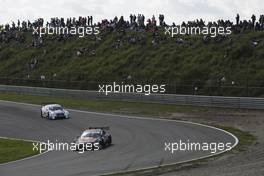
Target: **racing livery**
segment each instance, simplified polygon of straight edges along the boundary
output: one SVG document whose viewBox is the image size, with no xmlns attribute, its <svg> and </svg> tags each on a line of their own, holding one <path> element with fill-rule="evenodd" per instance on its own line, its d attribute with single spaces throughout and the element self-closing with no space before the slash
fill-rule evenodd
<svg viewBox="0 0 264 176">
<path fill-rule="evenodd" d="M 57 104 L 47 104 L 49 105 L 42 106 L 41 111 L 41 117 L 56 120 L 54 119 L 64 118 L 68 119 L 70 116 L 69 112 L 62 107 L 61 105 Z"/>
<path fill-rule="evenodd" d="M 76 149 L 77 150 L 81 147 L 85 146 L 88 144 L 95 150 L 100 150 L 106 147 L 106 146 L 110 146 L 112 143 L 112 138 L 110 133 L 106 132 L 106 130 L 109 130 L 109 127 L 91 127 L 86 130 L 83 131 L 82 134 L 75 139 L 74 142 L 76 145 L 77 146 Z"/>
</svg>

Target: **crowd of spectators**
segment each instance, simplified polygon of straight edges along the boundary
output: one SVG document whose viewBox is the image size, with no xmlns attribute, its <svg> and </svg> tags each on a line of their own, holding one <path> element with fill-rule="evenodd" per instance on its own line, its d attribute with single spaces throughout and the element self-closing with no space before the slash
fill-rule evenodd
<svg viewBox="0 0 264 176">
<path fill-rule="evenodd" d="M 153 14 L 152 18 L 146 19 L 143 14 L 133 15 L 131 14 L 127 22 L 122 15 L 120 18 L 116 17 L 114 19 L 110 20 L 105 19 L 100 22 L 96 23 L 93 20 L 93 16 L 82 17 L 76 18 L 66 18 L 68 19 L 60 18 L 53 18 L 45 23 L 43 18 L 39 18 L 33 22 L 27 21 L 22 21 L 18 20 L 17 23 L 13 22 L 10 24 L 0 25 L 0 43 L 9 41 L 13 39 L 19 42 L 22 42 L 26 39 L 22 32 L 32 31 L 32 28 L 41 27 L 67 27 L 92 26 L 98 26 L 102 32 L 106 29 L 113 31 L 117 31 L 122 34 L 125 34 L 127 30 L 132 30 L 138 32 L 149 32 L 153 33 L 153 37 L 155 37 L 156 33 L 160 27 L 168 26 L 165 21 L 164 15 L 160 14 L 157 20 Z M 187 27 L 219 26 L 226 27 L 232 27 L 233 33 L 240 33 L 246 30 L 264 30 L 264 15 L 260 15 L 259 19 L 253 14 L 250 20 L 241 20 L 239 14 L 237 14 L 235 24 L 229 20 L 217 20 L 219 21 L 205 23 L 202 19 L 194 21 L 184 22 L 180 25 Z M 40 47 L 43 43 L 43 39 L 35 34 L 32 44 L 33 47 Z M 59 40 L 60 39 L 70 37 L 68 36 L 60 36 Z M 134 44 L 134 39 L 129 40 Z M 174 22 L 171 26 L 177 26 Z"/>
<path fill-rule="evenodd" d="M 116 17 L 111 20 L 105 19 L 99 22 L 95 23 L 92 16 L 73 18 L 53 18 L 49 21 L 45 21 L 42 17 L 33 22 L 29 21 L 21 21 L 13 22 L 10 24 L 0 25 L 0 43 L 8 43 L 13 40 L 22 43 L 26 41 L 26 36 L 32 34 L 32 42 L 28 47 L 40 48 L 44 45 L 46 38 L 32 33 L 33 28 L 44 27 L 77 27 L 98 26 L 100 30 L 100 35 L 93 36 L 95 43 L 99 43 L 103 40 L 104 36 L 112 32 L 116 32 L 115 40 L 111 47 L 115 50 L 119 50 L 126 43 L 133 45 L 138 43 L 143 45 L 147 42 L 146 37 L 146 33 L 151 33 L 152 36 L 151 43 L 154 47 L 157 46 L 162 39 L 159 34 L 159 30 L 170 25 L 165 22 L 165 17 L 161 13 L 157 19 L 154 15 L 148 19 L 142 14 L 135 15 L 131 14 L 128 21 L 122 15 L 120 18 Z M 211 27 L 211 26 L 218 27 L 231 27 L 233 34 L 242 33 L 246 30 L 264 30 L 264 15 L 262 15 L 258 18 L 253 14 L 250 20 L 241 20 L 238 13 L 235 19 L 235 23 L 229 20 L 220 20 L 213 22 L 209 22 L 207 23 L 202 19 L 186 22 L 182 22 L 181 26 L 190 27 L 202 27 L 206 26 Z M 86 53 L 91 56 L 96 56 L 96 47 L 84 47 L 76 50 L 75 56 L 79 57 Z M 29 61 L 29 69 L 32 70 L 36 68 L 38 64 L 38 58 L 34 58 Z M 71 34 L 61 34 L 53 37 L 60 41 L 66 40 L 71 37 Z M 176 44 L 190 44 L 182 38 L 176 38 Z M 254 46 L 257 46 L 260 40 L 256 40 L 252 41 Z M 204 43 L 208 43 L 208 36 L 203 36 Z M 139 34 L 137 35 L 131 35 L 130 30 Z M 217 40 L 222 40 L 224 37 L 218 37 Z M 171 26 L 177 26 L 174 22 Z"/>
</svg>

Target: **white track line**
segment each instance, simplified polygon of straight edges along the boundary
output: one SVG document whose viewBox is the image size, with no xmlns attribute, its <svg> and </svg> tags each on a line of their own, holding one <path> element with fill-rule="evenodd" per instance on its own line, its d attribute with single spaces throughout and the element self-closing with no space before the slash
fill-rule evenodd
<svg viewBox="0 0 264 176">
<path fill-rule="evenodd" d="M 123 115 L 117 115 L 108 113 L 104 113 L 85 111 L 80 110 L 68 109 L 71 111 L 89 114 L 102 115 L 114 117 L 118 117 L 134 119 L 149 120 L 159 121 L 176 122 L 190 124 L 196 125 L 213 129 L 223 132 L 231 136 L 235 139 L 235 143 L 234 144 L 231 148 L 230 150 L 227 150 L 201 157 L 184 161 L 167 164 L 162 165 L 158 165 L 150 167 L 148 167 L 132 170 L 127 170 L 124 172 L 136 171 L 156 168 L 162 166 L 166 166 L 180 164 L 196 161 L 197 160 L 209 158 L 214 156 L 219 155 L 226 152 L 231 150 L 238 145 L 239 141 L 239 139 L 233 134 L 225 130 L 211 126 L 193 122 L 177 120 L 163 119 L 153 118 L 143 117 L 139 117 Z M 32 104 L 28 103 L 15 102 L 11 101 L 1 100 L 0 101 L 5 102 L 16 104 L 25 105 L 30 106 L 41 107 L 41 105 Z M 123 173 L 122 171 L 120 172 L 115 172 L 104 174 L 102 175 L 106 175 L 118 173 Z M 22 160 L 18 160 L 16 161 L 20 161 Z M 9 163 L 4 163 L 7 164 Z"/>
</svg>

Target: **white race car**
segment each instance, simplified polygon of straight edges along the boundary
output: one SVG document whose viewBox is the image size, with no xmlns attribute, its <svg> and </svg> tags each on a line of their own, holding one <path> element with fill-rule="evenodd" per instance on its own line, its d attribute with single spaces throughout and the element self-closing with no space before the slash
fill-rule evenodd
<svg viewBox="0 0 264 176">
<path fill-rule="evenodd" d="M 61 105 L 57 104 L 50 104 L 42 106 L 41 111 L 41 116 L 42 118 L 46 118 L 56 120 L 54 119 L 64 118 L 68 119 L 70 116 L 69 112 L 62 107 Z"/>
</svg>

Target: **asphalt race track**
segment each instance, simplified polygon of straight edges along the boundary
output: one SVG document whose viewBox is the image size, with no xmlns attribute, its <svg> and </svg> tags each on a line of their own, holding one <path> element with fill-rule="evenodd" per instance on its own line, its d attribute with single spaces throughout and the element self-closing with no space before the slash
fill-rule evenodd
<svg viewBox="0 0 264 176">
<path fill-rule="evenodd" d="M 49 120 L 40 118 L 40 106 L 34 105 L 20 104 L 2 101 L 0 101 L 0 136 L 33 140 L 48 142 L 46 140 L 64 142 L 72 142 L 75 137 L 80 134 L 82 130 L 92 126 L 109 126 L 113 141 L 113 145 L 100 151 L 87 151 L 82 154 L 70 151 L 51 151 L 39 156 L 16 162 L 0 165 L 0 176 L 26 176 L 30 175 L 47 176 L 76 176 L 93 175 L 138 169 L 148 167 L 185 161 L 207 156 L 211 154 L 210 152 L 194 151 L 178 151 L 172 154 L 164 150 L 165 146 L 165 142 L 176 142 L 180 140 L 185 141 L 189 140 L 195 142 L 231 142 L 234 146 L 237 142 L 236 138 L 230 134 L 220 130 L 197 124 L 175 121 L 170 121 L 128 117 L 123 116 L 95 113 L 70 110 L 71 115 L 71 119 L 67 120 Z"/>
</svg>

